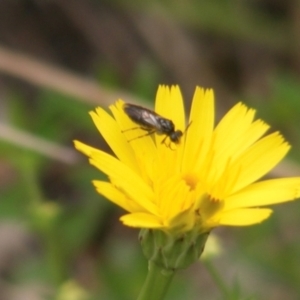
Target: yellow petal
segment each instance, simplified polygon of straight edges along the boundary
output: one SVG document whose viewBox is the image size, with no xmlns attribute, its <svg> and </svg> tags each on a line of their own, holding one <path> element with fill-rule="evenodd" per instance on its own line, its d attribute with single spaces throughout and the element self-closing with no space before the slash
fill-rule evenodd
<svg viewBox="0 0 300 300">
<path fill-rule="evenodd" d="M 211 142 L 212 133 L 214 124 L 214 95 L 212 90 L 208 90 L 204 91 L 204 89 L 197 87 L 194 94 L 190 116 L 189 123 L 190 121 L 190 125 L 186 133 L 186 142 L 184 152 L 183 165 L 182 169 L 183 173 L 187 172 L 192 169 L 200 170 L 203 165 L 207 155 Z"/>
<path fill-rule="evenodd" d="M 186 130 L 185 129 L 185 111 L 183 99 L 180 89 L 178 85 L 174 85 L 176 86 L 171 86 L 171 97 L 167 100 L 170 100 L 166 103 L 167 105 L 167 109 L 165 113 L 168 119 L 170 119 L 174 122 L 175 126 L 175 129 L 179 129 L 182 131 Z"/>
<path fill-rule="evenodd" d="M 169 87 L 160 85 L 156 96 L 155 111 L 157 113 L 163 117 L 170 120 L 174 123 L 175 129 L 173 130 L 180 130 L 184 133 L 185 127 L 185 117 L 184 106 L 182 97 L 179 86 L 173 86 Z M 168 170 L 179 171 L 181 166 L 181 162 L 183 151 L 183 141 L 184 137 L 181 138 L 181 142 L 177 144 L 172 143 L 168 137 L 163 144 L 162 142 L 166 136 L 155 134 L 158 157 L 161 157 L 164 162 L 165 168 Z"/>
<path fill-rule="evenodd" d="M 137 203 L 128 198 L 125 194 L 116 188 L 115 186 L 108 182 L 94 180 L 93 183 L 96 188 L 97 192 L 105 197 L 115 204 L 119 206 L 125 210 L 129 212 L 143 211 L 145 209 Z"/>
<path fill-rule="evenodd" d="M 172 87 L 164 86 L 159 86 L 156 97 L 155 108 L 155 112 L 164 117 L 165 118 L 172 120 L 175 125 L 176 129 L 185 130 L 185 116 L 184 105 L 182 97 L 179 86 L 170 86 Z"/>
<path fill-rule="evenodd" d="M 255 114 L 255 110 L 249 109 L 244 105 L 242 103 L 238 103 L 223 117 L 215 129 L 214 134 L 214 148 L 223 151 L 227 152 L 227 148 L 231 148 L 232 144 L 241 136 L 247 131 L 253 120 Z"/>
<path fill-rule="evenodd" d="M 120 218 L 121 221 L 126 225 L 131 227 L 142 228 L 151 228 L 155 229 L 162 228 L 164 227 L 162 223 L 160 218 L 157 217 L 150 214 L 144 213 L 140 212 L 142 213 L 134 213 L 125 215 Z"/>
<path fill-rule="evenodd" d="M 109 106 L 115 118 L 121 129 L 125 131 L 123 134 L 126 138 L 128 146 L 132 149 L 135 156 L 136 163 L 139 168 L 143 178 L 152 181 L 153 177 L 152 170 L 152 164 L 156 156 L 156 148 L 154 142 L 153 137 L 149 135 L 147 131 L 141 129 L 139 125 L 134 123 L 125 113 L 123 109 L 124 102 L 120 100 L 115 103 L 114 105 Z"/>
<path fill-rule="evenodd" d="M 219 123 L 214 131 L 212 139 L 212 145 L 210 151 L 205 159 L 206 163 L 204 175 L 207 181 L 212 183 L 213 186 L 219 180 L 228 164 L 229 160 L 232 161 L 235 156 L 235 152 L 238 146 L 242 144 L 246 133 L 251 126 L 254 117 L 255 111 L 247 108 L 244 104 L 238 103 L 225 115 Z"/>
<path fill-rule="evenodd" d="M 154 214 L 157 214 L 157 207 L 153 204 L 154 195 L 152 190 L 150 186 L 145 183 L 138 175 L 127 166 L 115 158 L 104 152 L 100 151 L 98 152 L 92 153 L 90 163 L 99 169 L 104 173 L 110 177 L 112 182 L 119 188 L 123 190 L 128 196 L 130 198 L 135 201 L 140 205 L 144 207 L 148 211 Z"/>
<path fill-rule="evenodd" d="M 272 211 L 273 210 L 267 209 L 252 209 L 248 208 L 250 209 L 237 209 L 224 212 L 222 212 L 221 217 L 219 223 L 220 225 L 239 226 L 246 226 L 251 225 L 262 222 L 262 221 L 266 219 L 271 215 Z"/>
<path fill-rule="evenodd" d="M 235 192 L 242 188 L 259 179 L 277 165 L 289 151 L 290 147 L 284 140 L 282 136 L 277 132 L 275 132 L 258 141 L 236 160 L 230 168 L 233 174 L 239 173 L 239 177 L 231 192 Z"/>
<path fill-rule="evenodd" d="M 93 152 L 99 152 L 97 151 L 101 152 L 101 151 L 93 147 L 87 145 L 79 141 L 75 140 L 74 141 L 74 145 L 76 149 L 84 154 L 89 157 L 90 157 Z"/>
<path fill-rule="evenodd" d="M 254 207 L 280 203 L 293 200 L 300 197 L 300 177 L 293 178 L 289 178 L 275 179 L 267 180 L 255 183 L 232 195 L 227 198 L 225 202 L 225 210 L 230 209 L 246 207 Z"/>
<path fill-rule="evenodd" d="M 169 227 L 175 229 L 179 231 L 187 231 L 192 230 L 195 226 L 196 220 L 195 215 L 195 211 L 192 209 L 187 209 L 185 210 L 183 209 L 178 212 L 177 213 L 174 217 L 169 220 L 168 219 L 168 223 Z"/>
<path fill-rule="evenodd" d="M 118 158 L 133 169 L 137 170 L 137 166 L 134 154 L 131 148 L 128 144 L 123 134 L 121 133 L 120 128 L 114 119 L 105 111 L 102 108 L 98 107 L 95 112 L 89 112 L 98 130 L 109 145 L 112 150 Z"/>
<path fill-rule="evenodd" d="M 159 188 L 160 195 L 157 197 L 161 202 L 157 205 L 160 207 L 160 211 L 166 220 L 170 219 L 177 215 L 179 212 L 185 210 L 188 206 L 188 208 L 192 205 L 191 200 L 189 196 L 190 188 L 180 177 L 179 175 L 177 176 L 173 175 L 173 176 L 169 178 L 164 180 L 161 184 Z"/>
<path fill-rule="evenodd" d="M 232 141 L 230 149 L 230 153 L 229 155 L 233 157 L 237 157 L 253 144 L 266 133 L 270 126 L 261 120 L 257 120 L 247 127 L 244 132 L 241 132 L 240 136 L 235 140 L 237 141 Z"/>
</svg>

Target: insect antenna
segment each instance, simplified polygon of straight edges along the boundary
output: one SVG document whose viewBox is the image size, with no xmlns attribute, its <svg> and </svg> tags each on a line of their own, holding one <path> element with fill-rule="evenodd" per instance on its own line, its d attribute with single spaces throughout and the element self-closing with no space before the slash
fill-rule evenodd
<svg viewBox="0 0 300 300">
<path fill-rule="evenodd" d="M 183 133 L 183 135 L 186 133 L 192 122 L 192 119 L 186 127 Z"/>
</svg>

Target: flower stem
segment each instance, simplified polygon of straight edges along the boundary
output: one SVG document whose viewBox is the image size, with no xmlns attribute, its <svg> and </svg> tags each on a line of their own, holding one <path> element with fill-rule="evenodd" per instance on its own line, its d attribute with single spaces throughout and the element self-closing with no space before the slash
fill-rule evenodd
<svg viewBox="0 0 300 300">
<path fill-rule="evenodd" d="M 169 270 L 164 269 L 164 268 L 157 265 L 151 261 L 149 261 L 148 273 L 145 281 L 141 291 L 137 300 L 160 300 L 164 299 L 172 279 L 175 273 L 175 271 Z"/>
</svg>

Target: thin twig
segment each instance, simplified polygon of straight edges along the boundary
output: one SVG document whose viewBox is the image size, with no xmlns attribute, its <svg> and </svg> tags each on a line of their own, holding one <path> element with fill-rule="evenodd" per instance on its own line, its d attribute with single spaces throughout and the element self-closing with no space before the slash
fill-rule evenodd
<svg viewBox="0 0 300 300">
<path fill-rule="evenodd" d="M 32 84 L 43 87 L 49 88 L 74 96 L 77 100 L 89 102 L 92 104 L 107 106 L 120 98 L 128 102 L 137 103 L 141 101 L 141 100 L 128 93 L 121 90 L 110 90 L 101 86 L 94 79 L 88 79 L 56 66 L 43 62 L 31 57 L 4 47 L 0 46 L 0 72 L 22 79 Z"/>
<path fill-rule="evenodd" d="M 79 159 L 79 155 L 73 149 L 57 145 L 57 144 L 48 141 L 42 138 L 33 135 L 29 133 L 2 123 L 0 123 L 0 139 L 17 146 L 23 148 L 31 150 L 52 159 L 68 164 L 75 164 Z"/>
</svg>

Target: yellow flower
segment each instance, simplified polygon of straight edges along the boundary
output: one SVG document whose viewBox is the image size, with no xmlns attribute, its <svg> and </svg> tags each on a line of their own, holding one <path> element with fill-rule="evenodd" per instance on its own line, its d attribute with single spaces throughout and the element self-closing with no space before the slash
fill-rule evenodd
<svg viewBox="0 0 300 300">
<path fill-rule="evenodd" d="M 255 110 L 247 108 L 243 103 L 237 103 L 214 128 L 214 98 L 213 91 L 196 88 L 194 95 L 189 121 L 185 123 L 185 115 L 182 97 L 178 86 L 160 86 L 156 95 L 155 112 L 164 117 L 173 121 L 176 128 L 184 132 L 179 143 L 168 145 L 169 139 L 163 144 L 164 135 L 155 134 L 137 138 L 148 133 L 143 129 L 127 130 L 136 126 L 125 113 L 123 108 L 124 102 L 120 100 L 110 107 L 113 117 L 100 107 L 90 114 L 99 131 L 111 148 L 116 157 L 75 140 L 75 147 L 90 158 L 90 163 L 106 174 L 110 182 L 100 181 L 93 182 L 98 192 L 128 212 L 120 218 L 125 225 L 140 228 L 160 229 L 169 232 L 174 230 L 185 231 L 198 228 L 200 232 L 206 232 L 219 225 L 243 226 L 258 223 L 269 217 L 273 210 L 261 207 L 297 199 L 300 195 L 300 177 L 264 180 L 256 182 L 281 161 L 291 147 L 278 132 L 264 135 L 270 126 L 260 120 L 254 120 Z M 186 126 L 190 123 L 185 133 Z"/>
</svg>

